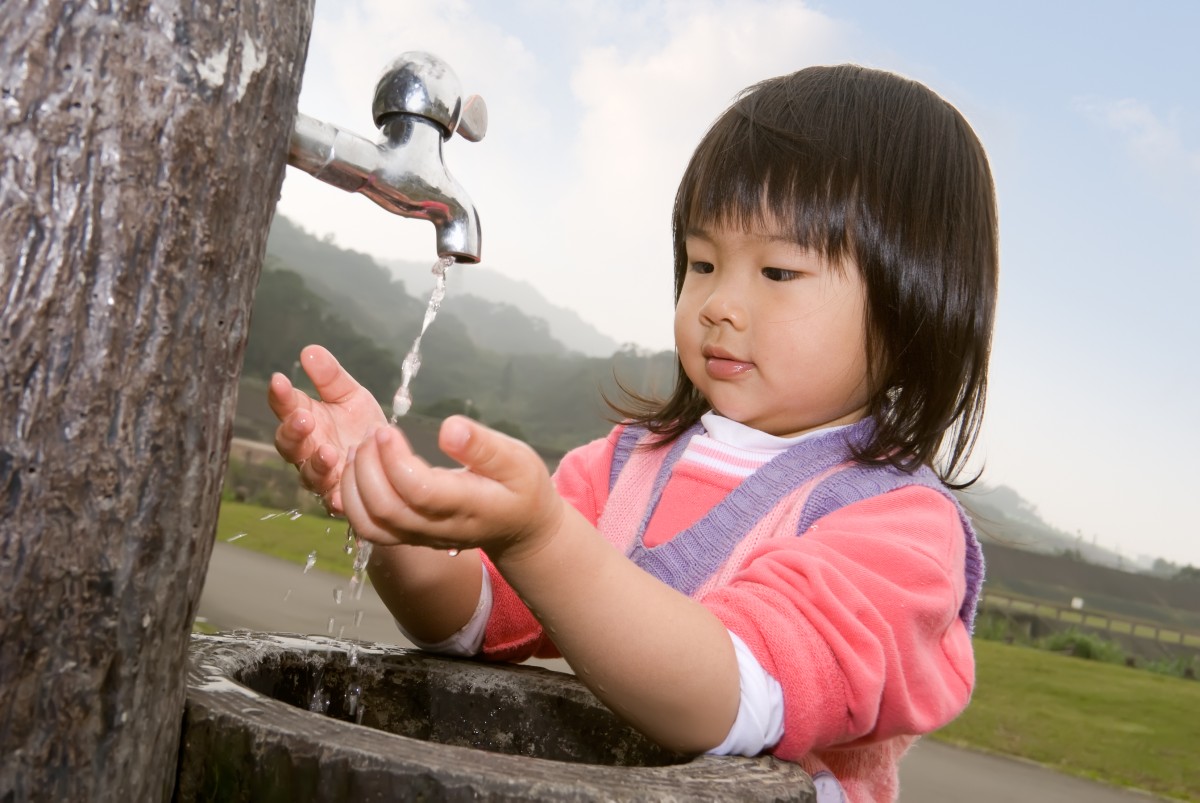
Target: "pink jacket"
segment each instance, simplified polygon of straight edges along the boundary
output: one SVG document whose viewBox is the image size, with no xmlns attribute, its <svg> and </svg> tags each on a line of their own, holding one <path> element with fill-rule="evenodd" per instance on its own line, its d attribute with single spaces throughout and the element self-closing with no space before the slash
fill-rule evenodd
<svg viewBox="0 0 1200 803">
<path fill-rule="evenodd" d="M 782 685 L 785 707 L 785 735 L 771 753 L 781 759 L 799 762 L 812 774 L 827 768 L 836 776 L 852 801 L 891 801 L 898 795 L 898 760 L 916 737 L 945 725 L 967 706 L 975 678 L 970 635 L 959 614 L 966 592 L 964 531 L 956 506 L 940 493 L 924 486 L 908 486 L 854 503 L 826 515 L 801 537 L 795 537 L 798 512 L 812 484 L 801 487 L 766 520 L 749 533 L 719 574 L 697 591 L 695 597 L 747 644 L 763 668 Z M 627 517 L 606 515 L 615 433 L 608 436 L 573 451 L 564 458 L 554 478 L 560 493 L 619 547 L 628 540 Z M 489 565 L 494 594 L 493 613 L 486 630 L 483 655 L 499 661 L 558 655 L 556 648 L 501 576 Z M 692 499 L 699 509 L 711 504 L 714 491 L 693 473 L 675 472 L 662 499 Z M 705 511 L 660 504 L 650 530 L 685 526 Z M 635 502 L 647 481 L 635 478 L 612 489 L 616 511 L 631 507 L 641 516 Z M 664 450 L 646 453 L 651 468 Z"/>
</svg>

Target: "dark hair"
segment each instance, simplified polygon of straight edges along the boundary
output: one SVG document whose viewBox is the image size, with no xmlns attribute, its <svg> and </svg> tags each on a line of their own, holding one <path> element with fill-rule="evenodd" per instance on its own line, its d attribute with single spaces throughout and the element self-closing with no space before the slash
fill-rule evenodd
<svg viewBox="0 0 1200 803">
<path fill-rule="evenodd" d="M 910 471 L 923 464 L 932 466 L 944 445 L 939 474 L 948 483 L 961 472 L 977 439 L 984 409 L 998 270 L 997 224 L 993 182 L 984 150 L 968 123 L 952 106 L 923 85 L 893 74 L 852 65 L 810 68 L 761 82 L 745 90 L 704 136 L 688 164 L 677 193 L 673 216 L 676 301 L 688 269 L 684 240 L 689 229 L 710 224 L 741 226 L 769 221 L 786 228 L 782 233 L 839 265 L 856 264 L 866 287 L 867 361 L 871 391 L 867 413 L 877 421 L 874 436 L 856 455 L 861 462 L 891 464 Z M 630 406 L 613 408 L 672 442 L 710 408 L 677 361 L 677 382 L 671 397 L 659 401 L 626 391 Z"/>
</svg>

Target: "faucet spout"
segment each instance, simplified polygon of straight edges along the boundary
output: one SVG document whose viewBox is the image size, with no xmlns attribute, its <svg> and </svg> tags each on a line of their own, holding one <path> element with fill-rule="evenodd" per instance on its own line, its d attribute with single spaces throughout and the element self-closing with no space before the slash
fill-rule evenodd
<svg viewBox="0 0 1200 803">
<path fill-rule="evenodd" d="M 480 261 L 481 233 L 478 215 L 467 193 L 448 171 L 443 158 L 442 144 L 457 130 L 466 140 L 479 141 L 486 131 L 486 108 L 479 96 L 470 97 L 464 106 L 458 91 L 457 79 L 444 63 L 428 54 L 408 53 L 401 56 L 378 83 L 373 111 L 375 119 L 384 136 L 379 144 L 302 114 L 298 114 L 289 145 L 288 163 L 342 190 L 361 193 L 389 212 L 405 217 L 428 220 L 435 226 L 438 255 L 469 263 Z"/>
</svg>

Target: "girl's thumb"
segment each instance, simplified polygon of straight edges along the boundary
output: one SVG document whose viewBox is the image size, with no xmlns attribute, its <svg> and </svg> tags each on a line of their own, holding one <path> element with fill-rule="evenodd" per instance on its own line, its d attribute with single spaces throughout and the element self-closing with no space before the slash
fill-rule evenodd
<svg viewBox="0 0 1200 803">
<path fill-rule="evenodd" d="M 505 470 L 511 462 L 509 455 L 512 441 L 504 435 L 488 428 L 465 416 L 458 415 L 447 418 L 442 424 L 439 437 L 439 445 L 443 452 L 475 473 L 494 479 L 499 479 L 511 472 Z"/>
</svg>

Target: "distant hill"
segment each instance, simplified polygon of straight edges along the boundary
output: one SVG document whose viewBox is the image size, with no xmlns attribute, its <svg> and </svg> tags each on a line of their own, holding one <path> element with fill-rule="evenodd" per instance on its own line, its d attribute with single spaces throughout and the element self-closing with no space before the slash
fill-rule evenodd
<svg viewBox="0 0 1200 803">
<path fill-rule="evenodd" d="M 959 499 L 970 512 L 981 538 L 1025 550 L 1057 555 L 1066 554 L 1078 560 L 1118 569 L 1131 570 L 1137 568 L 1127 559 L 1116 553 L 1085 540 L 1077 534 L 1072 534 L 1054 527 L 1042 519 L 1035 506 L 1010 487 L 1002 485 L 991 487 L 982 483 L 958 494 Z"/>
<path fill-rule="evenodd" d="M 521 437 L 544 450 L 564 450 L 607 433 L 612 415 L 603 398 L 619 398 L 618 379 L 636 392 L 665 392 L 673 382 L 675 362 L 672 352 L 651 353 L 628 347 L 592 357 L 557 340 L 545 319 L 528 316 L 516 306 L 474 296 L 449 294 L 442 310 L 422 341 L 422 368 L 413 383 L 414 413 L 468 409 L 485 422 Z M 301 229 L 282 216 L 276 216 L 268 238 L 267 257 L 256 297 L 244 374 L 264 379 L 274 370 L 290 370 L 300 348 L 312 341 L 327 345 L 387 408 L 400 378 L 399 365 L 420 329 L 426 306 L 424 290 L 410 291 L 408 281 L 425 282 L 429 265 L 400 277 L 365 254 L 342 249 Z M 451 287 L 470 270 L 464 266 L 451 275 Z"/>
</svg>

